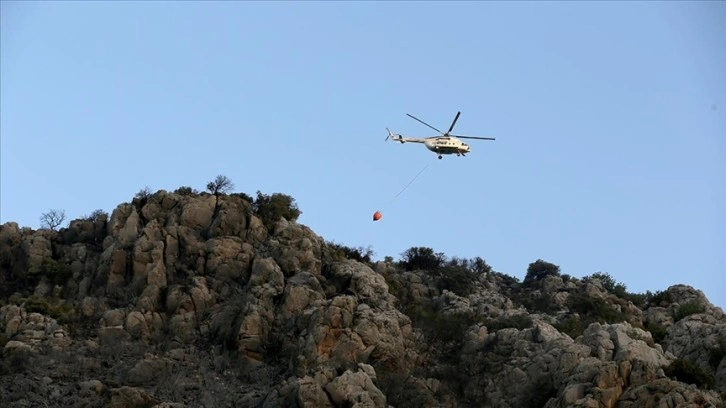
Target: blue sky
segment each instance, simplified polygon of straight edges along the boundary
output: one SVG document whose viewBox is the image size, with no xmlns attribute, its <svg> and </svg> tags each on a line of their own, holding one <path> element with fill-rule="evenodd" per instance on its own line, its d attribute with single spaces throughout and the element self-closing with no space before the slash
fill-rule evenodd
<svg viewBox="0 0 726 408">
<path fill-rule="evenodd" d="M 702 289 L 713 303 L 726 308 L 726 28 L 726 5 L 722 2 L 219 2 L 2 2 L 0 50 L 0 221 L 38 228 L 40 215 L 51 208 L 64 209 L 71 219 L 98 209 L 110 211 L 144 187 L 170 190 L 186 185 L 201 189 L 219 173 L 233 179 L 237 191 L 290 194 L 304 212 L 298 220 L 329 240 L 352 246 L 371 246 L 379 258 L 395 256 L 412 246 L 429 246 L 450 256 L 483 257 L 497 270 L 523 279 L 528 264 L 539 258 L 561 265 L 562 272 L 578 277 L 601 271 L 626 284 L 630 291 L 660 290 L 680 282 Z M 408 112 L 440 128 L 447 128 L 457 111 L 462 112 L 454 133 L 494 137 L 497 141 L 471 141 L 472 153 L 465 158 L 449 156 L 440 161 L 421 145 L 385 143 L 386 127 L 410 136 L 434 136 L 429 129 L 405 116 Z M 392 198 L 426 165 L 424 173 L 393 202 Z M 381 222 L 371 221 L 375 210 L 384 212 Z"/>
</svg>

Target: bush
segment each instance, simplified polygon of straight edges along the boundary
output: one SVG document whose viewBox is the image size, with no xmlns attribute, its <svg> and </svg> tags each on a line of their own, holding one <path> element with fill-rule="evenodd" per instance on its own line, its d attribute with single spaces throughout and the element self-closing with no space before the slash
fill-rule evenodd
<svg viewBox="0 0 726 408">
<path fill-rule="evenodd" d="M 25 310 L 29 313 L 38 313 L 47 315 L 57 320 L 62 320 L 67 321 L 72 319 L 75 313 L 74 309 L 69 305 L 60 303 L 56 298 L 50 301 L 46 298 L 41 296 L 34 295 L 25 300 L 24 306 Z"/>
<path fill-rule="evenodd" d="M 554 264 L 539 259 L 534 262 L 529 264 L 525 278 L 523 282 L 526 286 L 527 285 L 540 281 L 548 276 L 559 276 L 560 272 L 560 267 Z"/>
<path fill-rule="evenodd" d="M 476 280 L 476 274 L 472 271 L 461 266 L 448 266 L 437 269 L 435 273 L 438 289 L 442 291 L 444 290 L 448 290 L 455 293 L 460 296 L 467 296 L 473 292 Z"/>
<path fill-rule="evenodd" d="M 407 271 L 418 270 L 425 270 L 432 271 L 441 268 L 447 259 L 443 253 L 435 253 L 432 248 L 424 247 L 412 247 L 401 254 L 402 256 L 402 265 Z"/>
<path fill-rule="evenodd" d="M 713 387 L 713 378 L 707 374 L 697 365 L 689 360 L 677 359 L 663 370 L 668 377 L 673 377 L 678 381 L 693 384 L 700 388 L 707 388 L 709 389 Z"/>
<path fill-rule="evenodd" d="M 233 193 L 229 195 L 232 197 L 238 197 L 243 199 L 251 204 L 254 202 L 254 199 L 246 193 L 241 192 L 239 193 Z"/>
<path fill-rule="evenodd" d="M 627 320 L 625 314 L 617 310 L 604 299 L 597 297 L 591 297 L 583 293 L 571 293 L 567 302 L 571 312 L 577 313 L 584 317 L 589 318 L 588 320 L 592 322 L 596 321 L 602 323 L 619 323 Z"/>
<path fill-rule="evenodd" d="M 147 186 L 142 189 L 138 192 L 136 194 L 134 198 L 138 200 L 144 201 L 151 197 L 152 193 L 151 189 Z"/>
<path fill-rule="evenodd" d="M 531 312 L 552 313 L 557 312 L 558 307 L 557 306 L 552 295 L 546 292 L 538 294 L 534 294 L 517 292 L 513 297 L 516 300 L 529 311 Z"/>
<path fill-rule="evenodd" d="M 441 351 L 445 354 L 457 351 L 463 343 L 464 336 L 467 329 L 474 323 L 474 319 L 469 314 L 461 313 L 443 315 L 439 313 L 430 305 L 416 305 L 406 309 L 405 312 L 411 319 L 413 326 L 422 330 L 430 346 Z"/>
<path fill-rule="evenodd" d="M 626 300 L 631 302 L 635 305 L 640 308 L 644 308 L 646 306 L 647 302 L 647 294 L 639 293 L 630 293 L 626 292 L 622 297 Z"/>
<path fill-rule="evenodd" d="M 709 350 L 709 363 L 715 371 L 717 369 L 724 357 L 726 357 L 726 336 L 719 336 L 718 340 L 718 344 Z"/>
<path fill-rule="evenodd" d="M 101 209 L 98 209 L 94 211 L 89 215 L 83 217 L 83 220 L 92 222 L 94 223 L 98 221 L 107 221 L 109 218 L 109 214 L 105 211 Z"/>
<path fill-rule="evenodd" d="M 436 401 L 432 401 L 424 385 L 420 382 L 415 381 L 413 377 L 402 372 L 398 371 L 390 371 L 383 367 L 379 366 L 375 368 L 378 379 L 376 384 L 387 397 L 387 402 L 389 406 L 417 408 L 422 408 L 435 406 Z"/>
<path fill-rule="evenodd" d="M 515 287 L 519 285 L 519 279 L 516 277 L 500 272 L 492 272 L 492 274 L 502 280 L 501 285 L 510 289 Z"/>
<path fill-rule="evenodd" d="M 72 277 L 73 273 L 71 268 L 68 264 L 58 261 L 45 259 L 41 265 L 41 273 L 47 277 L 52 284 L 57 285 L 63 285 Z"/>
<path fill-rule="evenodd" d="M 293 222 L 297 220 L 302 213 L 298 208 L 294 198 L 285 194 L 275 193 L 271 195 L 266 195 L 257 190 L 257 196 L 253 204 L 253 211 L 262 221 L 268 229 L 272 229 L 277 222 L 283 217 L 287 220 Z"/>
<path fill-rule="evenodd" d="M 16 375 L 24 372 L 31 367 L 35 359 L 34 353 L 32 351 L 25 348 L 17 348 L 2 352 L 2 358 L 0 358 L 0 375 L 14 374 Z"/>
<path fill-rule="evenodd" d="M 672 298 L 670 292 L 666 291 L 657 291 L 654 293 L 647 291 L 645 295 L 646 301 L 649 305 L 654 306 L 667 306 L 672 302 Z"/>
<path fill-rule="evenodd" d="M 148 202 L 152 195 L 152 190 L 148 187 L 146 187 L 137 192 L 132 201 L 132 204 L 139 212 L 143 206 Z"/>
<path fill-rule="evenodd" d="M 470 268 L 475 272 L 479 274 L 484 274 L 489 275 L 492 271 L 492 266 L 488 265 L 486 261 L 478 256 L 470 261 Z"/>
<path fill-rule="evenodd" d="M 651 334 L 655 343 L 661 343 L 664 339 L 667 333 L 667 328 L 660 324 L 652 322 L 648 322 L 645 327 Z"/>
<path fill-rule="evenodd" d="M 700 303 L 696 301 L 685 303 L 681 305 L 677 309 L 674 314 L 674 321 L 676 322 L 686 317 L 694 314 L 703 313 L 705 310 L 705 306 Z"/>
<path fill-rule="evenodd" d="M 602 285 L 604 289 L 610 293 L 620 297 L 625 297 L 626 293 L 626 286 L 622 283 L 616 282 L 614 278 L 607 273 L 597 272 L 586 278 L 599 280 Z"/>
<path fill-rule="evenodd" d="M 553 326 L 558 330 L 574 339 L 581 335 L 589 324 L 585 324 L 582 319 L 576 316 L 570 315 L 561 320 Z"/>
<path fill-rule="evenodd" d="M 184 196 L 193 196 L 199 194 L 197 190 L 187 186 L 183 186 L 178 188 L 172 193 Z"/>
<path fill-rule="evenodd" d="M 533 327 L 533 322 L 531 318 L 528 314 L 520 314 L 509 317 L 500 317 L 496 319 L 485 321 L 484 324 L 490 332 L 497 331 L 506 328 L 514 328 L 521 330 Z"/>
<path fill-rule="evenodd" d="M 331 242 L 327 242 L 326 245 L 333 250 L 333 257 L 337 259 L 352 259 L 361 262 L 366 263 L 370 263 L 374 254 L 373 250 L 369 247 L 365 249 L 361 247 L 353 248 L 343 245 Z"/>
</svg>

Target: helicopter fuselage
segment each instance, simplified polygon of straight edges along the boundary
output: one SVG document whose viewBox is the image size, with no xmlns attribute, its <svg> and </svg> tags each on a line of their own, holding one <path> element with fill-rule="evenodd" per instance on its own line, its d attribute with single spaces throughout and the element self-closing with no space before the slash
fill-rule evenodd
<svg viewBox="0 0 726 408">
<path fill-rule="evenodd" d="M 454 154 L 461 155 L 470 152 L 470 146 L 460 140 L 453 137 L 440 137 L 438 138 L 429 139 L 423 142 L 427 149 L 438 154 Z"/>
</svg>

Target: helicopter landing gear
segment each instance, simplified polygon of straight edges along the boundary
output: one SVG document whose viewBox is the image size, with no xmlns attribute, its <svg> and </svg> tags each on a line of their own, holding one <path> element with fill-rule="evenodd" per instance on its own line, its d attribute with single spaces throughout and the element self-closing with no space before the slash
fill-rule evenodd
<svg viewBox="0 0 726 408">
<path fill-rule="evenodd" d="M 439 154 L 438 159 L 442 159 L 442 155 L 440 155 Z"/>
</svg>

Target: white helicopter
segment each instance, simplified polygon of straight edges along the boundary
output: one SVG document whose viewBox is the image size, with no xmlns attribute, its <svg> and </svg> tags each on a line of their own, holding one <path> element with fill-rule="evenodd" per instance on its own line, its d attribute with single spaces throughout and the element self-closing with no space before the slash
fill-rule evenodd
<svg viewBox="0 0 726 408">
<path fill-rule="evenodd" d="M 438 158 L 442 160 L 442 155 L 447 154 L 455 154 L 458 156 L 465 156 L 465 154 L 470 152 L 470 146 L 459 139 L 495 140 L 495 138 L 452 135 L 450 133 L 453 129 L 459 117 L 461 112 L 458 111 L 448 131 L 444 133 L 419 119 L 409 114 L 408 116 L 441 134 L 443 136 L 437 136 L 422 138 L 403 137 L 402 135 L 393 133 L 387 127 L 388 135 L 385 140 L 391 139 L 403 143 L 407 142 L 422 143 L 431 151 L 438 154 Z"/>
</svg>

